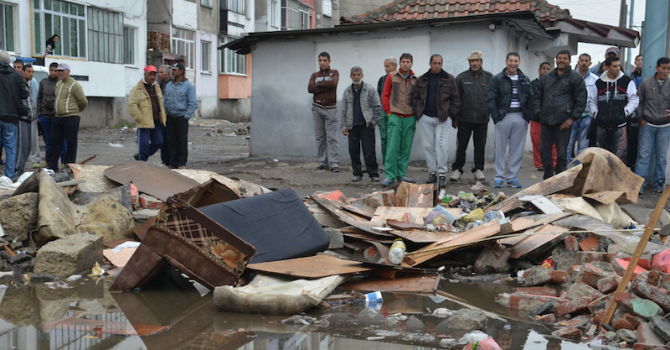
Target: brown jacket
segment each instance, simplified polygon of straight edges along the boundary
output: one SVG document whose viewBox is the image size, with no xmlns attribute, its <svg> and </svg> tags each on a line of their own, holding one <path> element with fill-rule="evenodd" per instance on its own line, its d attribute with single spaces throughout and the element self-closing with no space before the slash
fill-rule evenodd
<svg viewBox="0 0 670 350">
<path fill-rule="evenodd" d="M 385 82 L 382 98 L 382 104 L 384 111 L 388 114 L 392 113 L 402 117 L 415 116 L 412 103 L 413 91 L 417 82 L 417 78 L 411 70 L 407 81 L 399 71 L 390 72 Z"/>
<path fill-rule="evenodd" d="M 437 116 L 440 123 L 445 121 L 450 117 L 454 122 L 456 120 L 460 105 L 460 98 L 456 80 L 453 76 L 442 70 L 440 73 L 440 78 L 437 90 Z M 416 84 L 413 95 L 413 105 L 417 120 L 419 120 L 423 114 L 425 108 L 428 86 L 428 76 L 430 71 L 418 78 Z"/>
<path fill-rule="evenodd" d="M 336 107 L 337 97 L 336 91 L 339 80 L 339 71 L 328 68 L 328 69 L 319 71 L 312 74 L 308 86 L 308 92 L 313 94 L 313 100 L 314 104 L 324 107 Z"/>
</svg>

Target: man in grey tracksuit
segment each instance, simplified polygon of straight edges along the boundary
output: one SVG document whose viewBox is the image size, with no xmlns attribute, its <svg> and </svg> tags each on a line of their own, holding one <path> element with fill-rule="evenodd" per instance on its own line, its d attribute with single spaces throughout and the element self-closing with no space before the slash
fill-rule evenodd
<svg viewBox="0 0 670 350">
<path fill-rule="evenodd" d="M 360 155 L 362 147 L 367 172 L 373 182 L 379 182 L 378 166 L 376 158 L 375 135 L 375 127 L 379 122 L 381 111 L 381 102 L 374 87 L 363 82 L 363 73 L 362 68 L 356 66 L 351 69 L 352 84 L 345 89 L 342 101 L 341 117 L 342 133 L 349 138 L 349 151 L 354 176 L 352 182 L 361 181 L 363 176 Z"/>
</svg>

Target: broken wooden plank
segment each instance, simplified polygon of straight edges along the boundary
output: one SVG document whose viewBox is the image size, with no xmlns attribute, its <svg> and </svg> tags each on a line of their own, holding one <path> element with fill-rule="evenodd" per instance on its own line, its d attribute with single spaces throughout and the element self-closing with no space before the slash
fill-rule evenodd
<svg viewBox="0 0 670 350">
<path fill-rule="evenodd" d="M 554 222 L 573 215 L 572 213 L 563 213 L 565 212 L 545 216 L 532 224 L 524 221 L 519 224 L 519 229 L 514 232 L 519 232 L 523 230 L 529 230 L 533 228 L 541 227 Z M 526 238 L 526 236 L 516 236 L 502 239 L 498 242 L 501 244 L 512 246 L 517 244 Z M 523 218 L 529 220 L 531 219 Z"/>
<path fill-rule="evenodd" d="M 412 184 L 405 182 L 401 182 L 396 191 L 394 205 L 397 207 L 417 207 L 430 208 L 434 207 L 434 184 L 423 184 L 425 185 Z"/>
<path fill-rule="evenodd" d="M 552 202 L 543 196 L 536 195 L 534 196 L 524 196 L 519 198 L 519 201 L 524 202 L 529 202 L 533 204 L 537 208 L 545 214 L 554 214 L 561 213 L 564 211 Z"/>
<path fill-rule="evenodd" d="M 589 193 L 585 194 L 581 197 L 585 197 L 606 205 L 613 203 L 625 193 L 624 191 L 601 191 L 603 192 Z"/>
<path fill-rule="evenodd" d="M 374 215 L 375 211 L 375 209 L 356 202 L 349 205 L 343 206 L 342 209 L 351 213 L 355 214 L 368 220 L 371 220 Z"/>
<path fill-rule="evenodd" d="M 551 225 L 547 225 L 515 245 L 511 249 L 511 254 L 510 258 L 517 259 L 521 257 L 562 236 L 568 229 L 563 227 Z"/>
<path fill-rule="evenodd" d="M 386 220 L 387 224 L 391 227 L 398 230 L 405 231 L 421 230 L 421 231 L 425 230 L 425 228 L 423 224 L 412 223 L 408 223 L 396 220 Z"/>
<path fill-rule="evenodd" d="M 356 281 L 351 281 L 339 287 L 343 289 L 362 292 L 388 292 L 435 293 L 437 290 L 440 279 L 440 274 L 397 274 L 395 279 L 372 278 Z"/>
<path fill-rule="evenodd" d="M 318 278 L 336 275 L 343 275 L 370 271 L 372 269 L 365 266 L 362 262 L 340 259 L 335 257 L 324 255 L 316 255 L 316 256 L 278 261 L 251 264 L 247 265 L 247 269 L 255 270 L 304 278 Z"/>
</svg>

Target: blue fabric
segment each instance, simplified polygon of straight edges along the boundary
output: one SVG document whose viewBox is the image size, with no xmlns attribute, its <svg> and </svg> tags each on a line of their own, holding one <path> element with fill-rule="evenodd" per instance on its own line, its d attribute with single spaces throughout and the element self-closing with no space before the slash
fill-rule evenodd
<svg viewBox="0 0 670 350">
<path fill-rule="evenodd" d="M 159 128 L 137 128 L 138 138 L 138 153 L 140 161 L 147 161 L 149 157 L 157 152 L 162 147 L 163 143 L 163 131 Z"/>
<path fill-rule="evenodd" d="M 655 150 L 655 165 L 653 181 L 654 188 L 662 187 L 665 185 L 666 158 L 670 141 L 670 127 L 657 128 L 648 125 L 639 129 L 638 155 L 635 167 L 635 173 L 646 179 L 641 188 L 646 187 L 646 180 L 649 170 L 649 166 L 652 150 Z"/>
<path fill-rule="evenodd" d="M 39 84 L 35 78 L 34 77 L 31 81 L 29 86 L 31 94 L 33 101 L 36 107 L 37 105 L 38 96 L 39 88 Z"/>
<path fill-rule="evenodd" d="M 43 131 L 43 135 L 45 146 L 45 158 L 48 153 L 49 149 L 49 136 L 51 132 L 52 123 L 53 119 L 44 117 L 40 115 L 39 117 L 39 121 L 42 126 Z M 65 164 L 66 157 L 67 151 L 67 144 L 64 139 L 63 143 L 61 155 L 61 164 Z"/>
<path fill-rule="evenodd" d="M 576 155 L 578 155 L 584 150 L 588 147 L 589 143 L 588 137 L 588 133 L 592 119 L 591 117 L 585 117 L 577 120 L 573 122 L 570 138 L 568 145 L 567 164 L 570 164 L 573 150 L 574 150 L 575 142 L 576 140 L 578 144 L 578 149 Z"/>
<path fill-rule="evenodd" d="M 0 143 L 4 148 L 6 156 L 5 161 L 5 171 L 4 173 L 6 177 L 10 178 L 14 177 L 15 173 L 16 157 L 17 135 L 17 128 L 15 124 L 0 121 Z"/>
<path fill-rule="evenodd" d="M 194 113 L 198 107 L 198 102 L 197 100 L 194 86 L 186 79 L 176 83 L 173 81 L 169 81 L 165 89 L 164 106 L 167 115 L 173 117 L 180 117 L 182 116 L 188 120 L 188 119 L 192 118 Z"/>
</svg>

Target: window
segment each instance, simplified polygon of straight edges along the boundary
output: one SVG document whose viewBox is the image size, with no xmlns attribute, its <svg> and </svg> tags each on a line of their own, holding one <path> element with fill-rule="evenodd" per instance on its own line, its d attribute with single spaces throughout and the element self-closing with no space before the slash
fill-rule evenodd
<svg viewBox="0 0 670 350">
<path fill-rule="evenodd" d="M 43 55 L 45 50 L 46 40 L 50 38 L 55 34 L 59 35 L 59 40 L 54 50 L 54 55 L 67 57 L 86 58 L 87 54 L 86 27 L 86 17 L 85 6 L 64 1 L 54 0 L 33 0 L 34 50 L 36 55 Z"/>
<path fill-rule="evenodd" d="M 14 43 L 14 8 L 12 5 L 4 4 L 0 3 L 0 50 L 11 52 L 15 52 Z"/>
<path fill-rule="evenodd" d="M 194 61 L 194 51 L 195 47 L 194 40 L 194 31 L 185 30 L 173 27 L 172 43 L 172 51 L 178 54 L 186 57 L 186 68 L 193 69 Z"/>
<path fill-rule="evenodd" d="M 124 39 L 123 14 L 101 9 L 89 7 L 88 12 L 89 57 L 89 61 L 94 61 L 120 64 L 124 63 Z"/>
<path fill-rule="evenodd" d="M 226 48 L 222 51 L 221 62 L 221 73 L 228 74 L 246 74 L 246 56 L 238 54 L 231 50 Z M 221 45 L 235 40 L 237 38 L 225 37 L 221 39 Z"/>
<path fill-rule="evenodd" d="M 277 0 L 272 0 L 271 2 L 270 11 L 270 15 L 271 23 L 270 21 L 271 26 L 276 27 L 278 27 L 277 14 L 277 4 L 278 6 Z"/>
<path fill-rule="evenodd" d="M 246 15 L 246 0 L 227 0 L 226 3 L 226 10 L 234 12 L 241 14 Z"/>
<path fill-rule="evenodd" d="M 136 29 L 129 27 L 124 27 L 123 30 L 124 55 L 124 64 L 133 65 L 135 64 L 135 54 L 136 50 L 135 47 L 135 33 Z"/>
<path fill-rule="evenodd" d="M 207 73 L 211 72 L 210 62 L 211 60 L 211 42 L 203 41 L 201 41 L 201 68 L 200 66 L 201 72 L 207 72 Z"/>
<path fill-rule="evenodd" d="M 207 7 L 211 8 L 212 7 L 211 2 L 211 0 L 201 0 L 200 2 L 201 6 Z"/>
<path fill-rule="evenodd" d="M 310 23 L 309 6 L 303 4 L 295 0 L 282 0 L 281 18 L 282 24 L 282 30 L 305 29 L 310 29 Z"/>
</svg>

